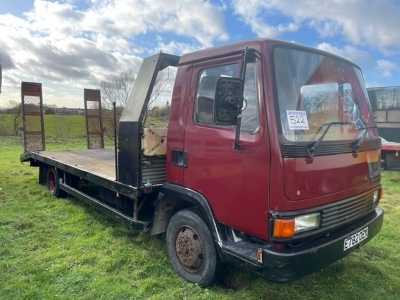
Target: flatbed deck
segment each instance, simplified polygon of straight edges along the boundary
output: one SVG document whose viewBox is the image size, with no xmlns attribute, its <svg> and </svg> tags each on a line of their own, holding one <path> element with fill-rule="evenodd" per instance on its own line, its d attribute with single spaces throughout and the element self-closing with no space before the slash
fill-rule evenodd
<svg viewBox="0 0 400 300">
<path fill-rule="evenodd" d="M 32 152 L 42 157 L 69 167 L 80 170 L 84 172 L 93 174 L 111 181 L 116 180 L 115 159 L 115 153 L 114 149 L 85 149 L 81 150 L 66 150 L 48 151 Z"/>
<path fill-rule="evenodd" d="M 116 180 L 115 155 L 115 149 L 101 149 L 64 150 L 44 151 L 29 151 L 22 154 L 20 160 L 21 162 L 30 161 L 32 165 L 38 165 L 38 162 L 60 169 L 66 172 L 99 185 L 127 196 L 133 198 L 137 196 L 138 191 L 136 186 L 124 184 Z"/>
</svg>

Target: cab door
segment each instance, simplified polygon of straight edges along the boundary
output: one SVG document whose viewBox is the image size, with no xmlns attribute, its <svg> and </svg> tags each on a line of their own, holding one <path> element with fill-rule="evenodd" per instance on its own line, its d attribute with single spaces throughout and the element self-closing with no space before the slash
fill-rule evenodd
<svg viewBox="0 0 400 300">
<path fill-rule="evenodd" d="M 235 133 L 233 127 L 221 126 L 216 124 L 213 119 L 213 110 L 216 80 L 222 76 L 237 77 L 242 63 L 241 57 L 222 60 L 205 62 L 193 65 L 193 71 L 191 83 L 191 89 L 194 96 L 189 106 L 184 136 L 184 148 L 187 154 L 187 164 L 184 170 L 184 185 L 202 194 L 209 202 L 217 221 L 240 231 L 262 238 L 267 238 L 268 197 L 269 193 L 270 159 L 270 150 L 264 112 L 265 106 L 262 102 L 262 79 L 261 64 L 257 59 L 247 63 L 244 93 L 246 107 L 242 112 L 242 122 L 240 138 L 241 149 L 233 149 Z"/>
</svg>

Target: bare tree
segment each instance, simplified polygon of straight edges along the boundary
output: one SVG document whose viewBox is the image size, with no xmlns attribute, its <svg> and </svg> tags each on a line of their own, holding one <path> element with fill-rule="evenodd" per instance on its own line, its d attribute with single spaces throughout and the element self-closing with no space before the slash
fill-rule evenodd
<svg viewBox="0 0 400 300">
<path fill-rule="evenodd" d="M 8 110 L 9 114 L 13 115 L 12 116 L 12 127 L 11 129 L 12 135 L 18 136 L 20 132 L 20 129 L 22 125 L 22 108 L 21 103 L 19 103 L 15 101 L 9 101 L 8 104 L 9 109 Z"/>
<path fill-rule="evenodd" d="M 135 79 L 133 69 L 129 69 L 126 71 L 121 72 L 117 75 L 110 76 L 110 78 L 106 81 L 101 81 L 100 85 L 102 100 L 102 104 L 103 108 L 111 110 L 114 101 L 117 107 L 124 107 L 128 99 L 129 93 L 133 86 Z M 165 90 L 168 85 L 168 80 L 164 72 L 159 72 L 155 82 L 148 106 L 149 107 L 160 95 Z"/>
<path fill-rule="evenodd" d="M 108 137 L 113 138 L 113 115 L 112 110 L 113 102 L 116 102 L 118 122 L 129 96 L 130 90 L 132 89 L 135 79 L 133 69 L 129 69 L 126 71 L 121 72 L 117 75 L 112 76 L 106 81 L 101 81 L 100 84 L 103 112 L 103 124 L 105 133 Z M 163 71 L 158 73 L 149 102 L 147 106 L 149 108 L 166 89 L 169 84 L 169 79 Z"/>
<path fill-rule="evenodd" d="M 104 132 L 109 138 L 114 139 L 113 123 L 114 125 L 113 116 L 113 103 L 116 102 L 117 112 L 117 119 L 119 120 L 123 109 L 128 99 L 129 94 L 132 87 L 134 83 L 135 78 L 133 69 L 129 69 L 119 73 L 118 75 L 113 75 L 108 78 L 108 80 L 100 82 L 101 97 L 102 101 L 103 115 L 103 126 Z"/>
<path fill-rule="evenodd" d="M 160 94 L 164 92 L 168 85 L 168 78 L 166 78 L 165 73 L 161 71 L 162 72 L 159 72 L 155 82 L 151 96 L 148 104 L 148 108 L 152 106 L 152 105 L 157 99 L 160 95 Z"/>
<path fill-rule="evenodd" d="M 103 108 L 110 110 L 112 109 L 113 102 L 115 102 L 117 107 L 124 107 L 128 99 L 129 94 L 134 82 L 135 78 L 133 69 L 129 69 L 121 72 L 117 75 L 110 76 L 107 81 L 101 81 L 100 84 Z"/>
<path fill-rule="evenodd" d="M 154 114 L 154 109 L 164 111 L 167 107 L 167 111 L 169 115 L 169 101 L 167 101 L 165 106 L 161 108 L 159 106 L 155 106 L 153 105 L 156 100 L 161 96 L 159 95 L 165 94 L 166 90 L 172 92 L 173 84 L 173 80 L 169 77 L 168 69 L 166 70 L 160 71 L 157 76 L 149 102 L 147 106 L 147 108 L 144 120 L 143 119 L 143 124 L 145 123 L 148 115 L 149 109 L 152 108 Z M 163 121 L 167 121 L 168 119 L 168 115 L 166 116 L 161 116 L 161 114 L 156 117 L 161 117 Z"/>
</svg>

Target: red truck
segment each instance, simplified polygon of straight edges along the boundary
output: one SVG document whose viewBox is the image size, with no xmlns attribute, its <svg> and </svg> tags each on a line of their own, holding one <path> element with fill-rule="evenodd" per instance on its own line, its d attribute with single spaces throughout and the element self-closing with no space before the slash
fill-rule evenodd
<svg viewBox="0 0 400 300">
<path fill-rule="evenodd" d="M 381 151 L 382 165 L 385 170 L 389 170 L 400 171 L 400 143 L 392 142 L 390 142 L 381 137 L 382 143 Z"/>
<path fill-rule="evenodd" d="M 116 149 L 93 149 L 54 151 L 33 151 L 25 138 L 25 151 L 19 160 L 39 168 L 39 183 L 46 184 L 55 197 L 67 193 L 88 203 L 132 228 L 156 234 L 166 232 L 166 244 L 172 266 L 181 277 L 203 287 L 213 284 L 218 278 L 221 264 L 230 264 L 255 273 L 272 282 L 287 282 L 301 277 L 336 262 L 373 238 L 382 228 L 383 210 L 377 207 L 382 194 L 380 182 L 380 153 L 381 141 L 377 133 L 360 68 L 351 62 L 329 53 L 292 43 L 268 39 L 254 39 L 186 54 L 181 57 L 162 53 L 144 59 L 119 122 Z M 168 128 L 144 128 L 143 122 L 157 73 L 167 67 L 178 67 L 172 95 Z M 96 195 L 88 191 L 88 185 L 96 190 Z"/>
</svg>

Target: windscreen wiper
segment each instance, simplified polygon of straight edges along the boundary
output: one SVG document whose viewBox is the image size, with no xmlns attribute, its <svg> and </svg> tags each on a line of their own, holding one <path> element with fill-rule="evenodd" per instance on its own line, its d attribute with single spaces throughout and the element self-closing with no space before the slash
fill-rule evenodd
<svg viewBox="0 0 400 300">
<path fill-rule="evenodd" d="M 363 132 L 361 136 L 358 140 L 356 144 L 353 147 L 353 153 L 356 154 L 358 153 L 359 149 L 363 142 L 364 142 L 367 131 L 367 127 L 361 127 L 363 128 L 359 128 L 358 131 L 359 133 L 362 129 L 363 131 Z"/>
<path fill-rule="evenodd" d="M 359 133 L 362 129 L 363 131 L 363 132 L 361 136 L 358 140 L 356 144 L 353 147 L 353 153 L 356 154 L 358 153 L 359 149 L 364 141 L 368 131 L 368 129 L 373 128 L 377 128 L 377 126 L 372 126 L 368 127 L 363 127 L 358 129 L 358 131 Z"/>
<path fill-rule="evenodd" d="M 333 121 L 335 122 L 323 123 L 321 126 L 317 131 L 317 134 L 324 126 L 328 125 L 321 136 L 320 137 L 313 145 L 311 148 L 307 148 L 308 156 L 308 158 L 312 158 L 314 155 L 316 149 L 324 138 L 326 134 L 332 125 L 340 125 L 353 124 L 346 121 Z"/>
</svg>

